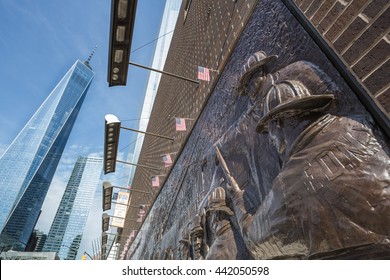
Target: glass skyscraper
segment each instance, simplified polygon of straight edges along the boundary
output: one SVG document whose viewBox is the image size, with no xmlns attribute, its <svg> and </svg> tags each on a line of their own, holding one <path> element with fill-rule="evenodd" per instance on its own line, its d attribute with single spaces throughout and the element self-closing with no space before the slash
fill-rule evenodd
<svg viewBox="0 0 390 280">
<path fill-rule="evenodd" d="M 71 175 L 52 224 L 46 240 L 42 250 L 44 252 L 57 252 L 60 259 L 73 260 L 76 258 L 90 210 L 92 205 L 95 191 L 99 182 L 103 167 L 103 159 L 92 157 L 79 157 L 74 167 Z"/>
<path fill-rule="evenodd" d="M 54 89 L 0 158 L 0 243 L 2 250 L 12 249 L 17 250 L 24 249 L 39 217 L 43 202 L 65 146 L 94 75 L 89 63 L 91 55 L 88 60 L 83 62 L 78 59 Z"/>
</svg>

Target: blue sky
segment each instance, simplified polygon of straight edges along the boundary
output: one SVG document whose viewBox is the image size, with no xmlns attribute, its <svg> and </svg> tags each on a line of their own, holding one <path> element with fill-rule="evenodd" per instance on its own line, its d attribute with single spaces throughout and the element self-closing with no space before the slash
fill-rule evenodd
<svg viewBox="0 0 390 280">
<path fill-rule="evenodd" d="M 2 154 L 67 71 L 77 59 L 86 60 L 96 44 L 98 47 L 90 63 L 96 74 L 69 139 L 44 205 L 42 214 L 37 227 L 47 232 L 54 216 L 77 156 L 97 155 L 102 156 L 103 148 L 104 116 L 109 113 L 117 115 L 120 120 L 133 120 L 138 119 L 142 108 L 144 92 L 149 71 L 130 66 L 127 87 L 108 87 L 107 78 L 108 49 L 111 0 L 33 0 L 0 0 L 0 145 L 0 154 Z M 133 50 L 155 39 L 158 35 L 165 0 L 139 0 L 137 8 L 137 13 L 133 41 Z M 87 224 L 88 228 L 80 251 L 86 250 L 91 254 L 91 241 L 101 235 L 101 214 L 97 213 Z M 150 44 L 131 54 L 131 61 L 150 66 L 155 44 Z M 121 140 L 119 148 L 123 158 L 133 145 L 127 146 L 134 140 L 127 134 L 128 139 Z M 118 172 L 111 180 L 117 184 L 125 184 L 126 178 Z M 128 121 L 123 124 L 130 127 L 137 127 L 137 121 Z M 100 211 L 101 201 L 96 201 L 93 211 Z"/>
</svg>

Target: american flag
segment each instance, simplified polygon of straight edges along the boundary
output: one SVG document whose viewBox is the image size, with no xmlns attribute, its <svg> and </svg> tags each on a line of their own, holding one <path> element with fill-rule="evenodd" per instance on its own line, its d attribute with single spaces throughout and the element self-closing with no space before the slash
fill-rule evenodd
<svg viewBox="0 0 390 280">
<path fill-rule="evenodd" d="M 139 222 L 142 222 L 143 216 L 144 215 L 137 215 L 137 220 L 135 221 Z"/>
<path fill-rule="evenodd" d="M 160 185 L 159 176 L 152 176 L 152 187 L 159 187 Z"/>
<path fill-rule="evenodd" d="M 210 72 L 208 68 L 200 66 L 198 66 L 198 78 L 199 80 L 210 81 Z"/>
<path fill-rule="evenodd" d="M 171 166 L 173 162 L 172 163 L 172 159 L 170 155 L 168 154 L 166 154 L 162 156 L 162 160 L 163 160 L 165 168 L 166 167 Z"/>
<path fill-rule="evenodd" d="M 139 210 L 139 214 L 141 215 L 145 215 L 146 213 L 145 209 L 145 205 L 141 205 Z"/>
<path fill-rule="evenodd" d="M 132 230 L 129 236 L 130 238 L 135 237 L 135 230 Z"/>
<path fill-rule="evenodd" d="M 176 131 L 186 131 L 186 126 L 185 119 L 183 118 L 175 118 L 176 122 Z"/>
</svg>

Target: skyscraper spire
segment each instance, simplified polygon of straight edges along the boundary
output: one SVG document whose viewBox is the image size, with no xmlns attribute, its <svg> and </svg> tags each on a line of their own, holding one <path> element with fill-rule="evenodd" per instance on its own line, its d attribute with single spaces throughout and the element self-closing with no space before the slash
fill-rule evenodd
<svg viewBox="0 0 390 280">
<path fill-rule="evenodd" d="M 85 62 L 86 65 L 90 68 L 91 68 L 89 64 L 89 63 L 95 52 L 98 46 L 96 45 L 92 51 L 88 58 Z"/>
</svg>

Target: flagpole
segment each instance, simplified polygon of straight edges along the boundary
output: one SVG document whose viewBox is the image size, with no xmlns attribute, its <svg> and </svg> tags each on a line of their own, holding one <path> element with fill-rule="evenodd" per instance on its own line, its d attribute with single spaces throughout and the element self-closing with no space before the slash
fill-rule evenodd
<svg viewBox="0 0 390 280">
<path fill-rule="evenodd" d="M 131 131 L 140 133 L 153 136 L 166 139 L 169 140 L 174 141 L 174 138 L 168 137 L 163 135 L 147 132 L 134 129 L 126 127 L 120 126 L 120 128 Z"/>
<path fill-rule="evenodd" d="M 196 65 L 192 64 L 195 68 L 196 66 L 205 68 L 212 72 L 214 72 L 218 74 L 220 73 L 219 69 L 212 69 L 205 66 Z"/>
<path fill-rule="evenodd" d="M 187 118 L 177 117 L 171 117 L 174 119 L 182 119 L 192 121 L 196 120 L 192 118 Z"/>
<path fill-rule="evenodd" d="M 111 202 L 114 204 L 123 205 L 129 207 L 135 208 L 139 208 L 139 206 L 136 206 L 128 204 L 115 202 Z"/>
<path fill-rule="evenodd" d="M 126 190 L 132 192 L 137 192 L 141 193 L 150 194 L 150 192 L 147 192 L 135 189 L 129 188 L 120 187 L 116 186 L 112 186 L 118 189 L 121 189 Z"/>
<path fill-rule="evenodd" d="M 134 166 L 138 166 L 138 167 L 150 169 L 157 170 L 159 171 L 161 169 L 157 168 L 151 166 L 139 164 L 130 163 L 125 161 L 117 160 L 116 161 L 118 162 Z"/>
<path fill-rule="evenodd" d="M 218 74 L 219 74 L 219 70 L 215 69 L 213 69 L 205 67 L 203 68 L 207 68 L 209 71 L 214 72 Z"/>
<path fill-rule="evenodd" d="M 163 74 L 164 74 L 177 78 L 187 81 L 193 82 L 194 83 L 199 84 L 199 82 L 198 80 L 194 80 L 178 75 L 168 72 L 163 71 L 156 69 L 145 66 L 135 63 L 129 61 L 129 65 L 137 66 L 138 67 L 153 71 Z"/>
<path fill-rule="evenodd" d="M 159 156 L 169 155 L 173 154 L 177 154 L 177 152 L 169 152 L 171 153 L 162 154 Z"/>
</svg>

